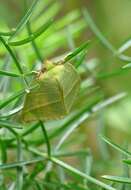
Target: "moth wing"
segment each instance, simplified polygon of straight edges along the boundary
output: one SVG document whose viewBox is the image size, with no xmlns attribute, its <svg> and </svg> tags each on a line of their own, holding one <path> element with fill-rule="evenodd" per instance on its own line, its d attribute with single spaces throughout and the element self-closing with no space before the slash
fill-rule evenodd
<svg viewBox="0 0 131 190">
<path fill-rule="evenodd" d="M 57 119 L 63 117 L 65 114 L 65 110 L 64 106 L 62 102 L 62 96 L 60 91 L 59 90 L 58 84 L 56 80 L 53 78 L 54 79 L 47 78 L 46 77 L 39 83 L 40 85 L 38 89 L 36 89 L 32 90 L 29 94 L 26 95 L 25 99 L 24 108 L 22 113 L 22 117 L 25 122 L 32 121 L 40 119 L 40 120 L 44 120 Z"/>
<path fill-rule="evenodd" d="M 61 74 L 58 80 L 59 80 L 59 82 L 61 86 L 62 89 L 63 87 L 63 96 L 65 105 L 68 112 L 69 112 L 75 100 L 79 90 L 80 86 L 80 77 L 75 68 L 70 63 L 66 63 L 64 66 L 63 72 Z"/>
</svg>

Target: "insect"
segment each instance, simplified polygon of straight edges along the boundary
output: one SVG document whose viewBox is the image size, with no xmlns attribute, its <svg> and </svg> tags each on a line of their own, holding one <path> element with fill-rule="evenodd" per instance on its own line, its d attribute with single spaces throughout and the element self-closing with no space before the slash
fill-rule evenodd
<svg viewBox="0 0 131 190">
<path fill-rule="evenodd" d="M 55 64 L 49 61 L 46 61 L 44 69 L 41 70 L 33 82 L 37 82 L 39 84 L 38 88 L 33 89 L 26 95 L 21 117 L 23 122 L 29 122 L 37 120 L 47 121 L 48 120 L 53 120 L 62 118 L 67 115 L 70 111 L 78 93 L 80 85 L 80 77 L 75 68 L 72 64 L 68 63 L 63 64 L 61 61 L 59 64 Z"/>
</svg>

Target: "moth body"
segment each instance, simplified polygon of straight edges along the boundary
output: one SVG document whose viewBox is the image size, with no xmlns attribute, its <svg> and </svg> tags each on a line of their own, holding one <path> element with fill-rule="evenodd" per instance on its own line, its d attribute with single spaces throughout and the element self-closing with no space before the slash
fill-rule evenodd
<svg viewBox="0 0 131 190">
<path fill-rule="evenodd" d="M 60 64 L 56 65 L 50 69 L 49 70 L 45 70 L 45 72 L 41 73 L 37 79 L 39 86 L 38 88 L 34 89 L 29 93 L 27 94 L 25 98 L 24 107 L 22 113 L 22 119 L 24 122 L 28 122 L 38 120 L 53 120 L 62 118 L 68 114 L 75 100 L 79 90 L 80 82 L 80 78 L 76 70 L 70 63 L 65 63 L 67 64 Z"/>
</svg>

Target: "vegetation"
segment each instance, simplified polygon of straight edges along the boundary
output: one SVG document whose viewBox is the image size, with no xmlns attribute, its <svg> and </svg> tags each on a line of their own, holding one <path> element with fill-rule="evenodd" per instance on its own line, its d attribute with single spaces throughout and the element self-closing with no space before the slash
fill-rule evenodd
<svg viewBox="0 0 131 190">
<path fill-rule="evenodd" d="M 125 41 L 119 48 L 114 47 L 96 25 L 89 12 L 85 7 L 80 10 L 73 10 L 60 16 L 62 6 L 60 1 L 55 1 L 47 0 L 45 1 L 35 0 L 31 3 L 25 0 L 23 4 L 23 15 L 16 27 L 11 30 L 2 19 L 0 22 L 1 27 L 0 36 L 0 129 L 0 189 L 3 190 L 20 190 L 24 189 L 35 190 L 99 190 L 129 190 L 131 187 L 131 180 L 129 170 L 131 163 L 131 152 L 128 151 L 130 135 L 130 93 L 125 89 L 111 90 L 116 87 L 113 83 L 116 79 L 123 81 L 125 76 L 129 76 L 131 67 L 131 57 L 125 53 L 131 45 L 130 39 Z M 37 122 L 22 124 L 17 118 L 19 113 L 22 109 L 25 95 L 35 88 L 31 83 L 36 73 L 42 66 L 46 60 L 70 62 L 75 66 L 81 78 L 81 85 L 77 99 L 72 109 L 70 114 L 63 119 L 43 122 L 38 120 Z M 105 67 L 103 60 L 95 54 L 91 55 L 95 48 L 99 48 L 100 46 L 104 47 L 104 51 L 107 53 L 109 58 Z M 121 137 L 121 133 L 126 133 L 125 140 L 121 145 L 117 134 Z M 95 35 L 88 37 L 87 33 L 90 30 Z M 114 64 L 114 60 L 120 62 L 120 64 Z M 108 68 L 112 66 L 112 70 Z"/>
</svg>

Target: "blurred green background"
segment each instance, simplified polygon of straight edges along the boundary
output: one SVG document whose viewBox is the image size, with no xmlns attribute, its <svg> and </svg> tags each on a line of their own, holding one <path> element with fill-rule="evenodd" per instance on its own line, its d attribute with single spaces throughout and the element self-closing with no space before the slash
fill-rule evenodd
<svg viewBox="0 0 131 190">
<path fill-rule="evenodd" d="M 118 160 L 122 158 L 110 149 L 108 149 L 106 156 L 102 151 L 106 145 L 102 143 L 97 134 L 104 131 L 106 135 L 111 137 L 116 142 L 125 145 L 128 141 L 130 149 L 131 137 L 131 74 L 130 70 L 124 74 L 118 75 L 111 77 L 99 80 L 100 85 L 106 95 L 106 97 L 110 97 L 118 93 L 124 92 L 127 93 L 127 97 L 116 103 L 106 109 L 103 109 L 96 117 L 85 122 L 76 132 L 78 137 L 80 141 L 82 141 L 81 146 L 88 146 L 92 148 L 94 160 L 98 160 L 94 164 L 93 168 L 94 172 L 100 174 L 108 171 L 108 173 L 118 174 L 116 167 L 118 170 L 120 162 L 119 164 Z M 83 19 L 82 9 L 87 8 L 94 21 L 99 29 L 115 48 L 118 49 L 125 42 L 131 38 L 131 0 L 80 0 L 82 1 L 77 0 L 59 0 L 56 2 L 60 4 L 59 12 L 56 16 L 56 20 L 73 10 L 80 10 L 80 18 Z M 127 62 L 119 59 L 115 56 L 98 40 L 96 38 L 90 27 L 85 27 L 83 23 L 83 27 L 75 42 L 76 46 L 82 43 L 82 41 L 90 39 L 95 40 L 95 44 L 88 53 L 87 60 L 87 65 L 93 62 L 97 61 L 96 68 L 96 72 L 112 72 L 120 68 L 125 65 L 130 63 L 130 61 Z M 8 28 L 15 28 L 18 22 L 23 15 L 24 8 L 23 1 L 11 0 L 1 0 L 0 5 L 0 22 L 2 27 L 0 29 L 2 32 L 3 28 L 8 31 Z M 55 51 L 55 50 L 46 49 L 45 52 L 47 58 L 57 57 L 69 49 L 63 42 L 63 48 L 61 47 Z M 111 158 L 110 153 L 112 153 L 114 162 L 109 164 L 104 164 L 104 160 Z M 123 53 L 128 56 L 131 56 L 131 48 L 129 48 Z M 32 54 L 28 55 L 26 56 L 30 56 L 33 62 L 34 58 Z M 25 63 L 29 58 L 24 59 Z M 77 25 L 81 28 L 81 23 Z M 79 136 L 79 132 L 84 135 Z M 80 139 L 84 137 L 84 141 Z M 42 23 L 42 20 L 38 21 Z M 23 51 L 22 54 L 26 54 Z"/>
</svg>

